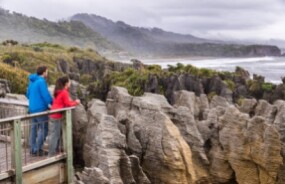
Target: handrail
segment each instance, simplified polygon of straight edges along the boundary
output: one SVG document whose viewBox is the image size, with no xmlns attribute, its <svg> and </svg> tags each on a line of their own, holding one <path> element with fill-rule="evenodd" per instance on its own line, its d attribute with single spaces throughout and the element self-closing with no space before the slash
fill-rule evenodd
<svg viewBox="0 0 285 184">
<path fill-rule="evenodd" d="M 0 120 L 0 124 L 5 122 L 9 122 L 17 120 L 24 120 L 33 118 L 41 116 L 48 115 L 56 113 L 63 112 L 69 110 L 75 109 L 75 107 L 67 107 L 69 108 L 65 108 L 54 110 L 50 110 L 42 112 L 31 114 L 23 115 L 12 117 L 1 119 Z"/>
</svg>

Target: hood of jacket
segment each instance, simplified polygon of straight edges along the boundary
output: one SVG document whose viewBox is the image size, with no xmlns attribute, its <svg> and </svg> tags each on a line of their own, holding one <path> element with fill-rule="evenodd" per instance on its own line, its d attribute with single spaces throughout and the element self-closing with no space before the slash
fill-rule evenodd
<svg viewBox="0 0 285 184">
<path fill-rule="evenodd" d="M 36 74 L 33 74 L 29 75 L 29 81 L 33 83 L 34 82 L 40 78 L 40 76 Z"/>
</svg>

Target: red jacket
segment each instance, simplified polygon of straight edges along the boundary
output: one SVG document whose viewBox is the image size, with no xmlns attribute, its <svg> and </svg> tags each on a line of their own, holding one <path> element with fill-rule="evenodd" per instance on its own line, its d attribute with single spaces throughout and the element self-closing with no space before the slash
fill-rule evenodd
<svg viewBox="0 0 285 184">
<path fill-rule="evenodd" d="M 63 89 L 56 92 L 57 93 L 55 99 L 54 97 L 52 105 L 51 110 L 62 109 L 60 108 L 70 107 L 78 105 L 79 104 L 75 101 L 70 100 L 69 93 L 67 90 L 68 89 Z M 60 113 L 50 114 L 50 118 L 55 119 L 61 119 L 63 115 Z"/>
</svg>

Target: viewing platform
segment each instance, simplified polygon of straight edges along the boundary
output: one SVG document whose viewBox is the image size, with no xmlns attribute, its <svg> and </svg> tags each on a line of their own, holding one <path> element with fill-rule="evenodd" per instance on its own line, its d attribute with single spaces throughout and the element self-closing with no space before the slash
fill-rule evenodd
<svg viewBox="0 0 285 184">
<path fill-rule="evenodd" d="M 0 184 L 5 183 L 15 183 L 19 184 L 24 183 L 30 184 L 39 183 L 72 183 L 73 177 L 73 159 L 72 136 L 72 110 L 74 107 L 51 111 L 47 111 L 34 114 L 27 114 L 27 108 L 28 104 L 24 101 L 5 99 L 0 99 Z M 59 144 L 59 150 L 55 156 L 50 157 L 46 154 L 48 149 L 49 135 L 46 139 L 43 148 L 43 152 L 39 152 L 36 154 L 30 154 L 29 143 L 29 137 L 31 129 L 31 120 L 34 118 L 45 116 L 58 112 L 65 113 L 65 119 L 62 125 L 62 135 Z M 38 122 L 41 123 L 50 123 L 48 122 Z"/>
</svg>

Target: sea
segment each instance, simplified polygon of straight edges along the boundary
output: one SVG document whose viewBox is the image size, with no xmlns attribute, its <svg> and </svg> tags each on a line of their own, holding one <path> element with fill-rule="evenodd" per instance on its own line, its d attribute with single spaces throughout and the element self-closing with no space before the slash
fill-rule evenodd
<svg viewBox="0 0 285 184">
<path fill-rule="evenodd" d="M 266 82 L 271 82 L 277 84 L 282 83 L 281 77 L 285 76 L 285 57 L 255 57 L 253 58 L 212 58 L 202 59 L 204 58 L 198 59 L 197 58 L 191 59 L 162 59 L 144 60 L 140 60 L 145 64 L 155 64 L 159 65 L 163 68 L 167 68 L 169 64 L 170 65 L 176 65 L 178 62 L 185 65 L 190 64 L 199 68 L 204 68 L 213 69 L 219 71 L 234 71 L 237 65 L 249 71 L 252 78 L 253 74 L 261 75 L 265 77 Z"/>
</svg>

